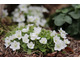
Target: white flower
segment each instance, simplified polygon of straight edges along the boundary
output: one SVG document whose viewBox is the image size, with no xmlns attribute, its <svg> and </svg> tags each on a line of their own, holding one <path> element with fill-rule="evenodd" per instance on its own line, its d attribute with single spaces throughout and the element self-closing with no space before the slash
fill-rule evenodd
<svg viewBox="0 0 80 60">
<path fill-rule="evenodd" d="M 16 38 L 15 34 L 11 35 L 13 36 L 9 36 L 9 40 L 12 40 Z"/>
<path fill-rule="evenodd" d="M 5 42 L 6 49 L 9 45 L 10 46 L 11 41 L 6 39 Z"/>
<path fill-rule="evenodd" d="M 54 50 L 56 50 L 60 51 L 66 47 L 67 45 L 62 41 L 60 40 L 56 43 L 55 44 Z"/>
<path fill-rule="evenodd" d="M 22 23 L 18 23 L 18 28 L 24 27 L 25 25 L 25 23 L 21 22 Z"/>
<path fill-rule="evenodd" d="M 38 41 L 43 44 L 47 44 L 47 39 L 45 38 L 40 38 L 42 39 Z"/>
<path fill-rule="evenodd" d="M 35 33 L 30 33 L 30 36 L 31 40 L 40 39 L 40 37 L 37 37 L 39 36 Z"/>
<path fill-rule="evenodd" d="M 38 27 L 40 23 L 40 17 L 38 16 L 27 16 L 28 20 L 27 18 L 27 22 L 31 22 L 37 25 Z"/>
<path fill-rule="evenodd" d="M 11 13 L 14 15 L 19 12 L 19 9 L 17 8 Z"/>
<path fill-rule="evenodd" d="M 2 10 L 3 16 L 4 17 L 8 16 L 8 14 L 7 10 Z"/>
<path fill-rule="evenodd" d="M 56 36 L 57 34 L 58 33 L 54 30 L 55 31 L 52 31 L 50 36 Z"/>
<path fill-rule="evenodd" d="M 13 12 L 13 16 L 16 18 L 20 18 L 19 17 L 21 13 L 22 12 Z"/>
<path fill-rule="evenodd" d="M 47 21 L 44 19 L 42 19 L 40 23 L 40 25 L 44 27 Z"/>
<path fill-rule="evenodd" d="M 42 12 L 46 12 L 49 13 L 49 12 L 46 8 L 42 6 Z"/>
<path fill-rule="evenodd" d="M 16 34 L 15 35 L 17 39 L 18 37 L 19 41 L 22 37 L 22 34 L 20 30 L 16 31 Z"/>
<path fill-rule="evenodd" d="M 22 29 L 22 32 L 28 32 L 29 31 L 29 27 Z"/>
<path fill-rule="evenodd" d="M 38 27 L 40 23 L 40 17 L 38 16 L 34 16 L 34 22 Z"/>
<path fill-rule="evenodd" d="M 19 18 L 16 19 L 18 23 L 19 22 L 24 22 L 25 20 L 25 16 L 24 15 L 20 15 Z"/>
<path fill-rule="evenodd" d="M 66 38 L 66 35 L 62 33 L 60 34 L 62 38 Z"/>
<path fill-rule="evenodd" d="M 34 42 L 31 42 L 27 44 L 28 48 L 33 49 L 34 49 L 35 44 L 32 43 Z"/>
<path fill-rule="evenodd" d="M 41 7 L 34 6 L 30 6 L 29 9 L 29 11 L 34 12 L 32 13 L 36 12 L 39 13 L 37 12 L 42 12 L 41 9 L 42 11 Z"/>
<path fill-rule="evenodd" d="M 54 44 L 55 43 L 57 43 L 60 39 L 61 38 L 56 35 L 57 36 L 53 37 Z"/>
<path fill-rule="evenodd" d="M 29 41 L 28 37 L 29 37 L 26 33 L 24 37 L 22 37 L 22 41 L 25 43 L 29 43 Z"/>
<path fill-rule="evenodd" d="M 22 11 L 26 13 L 28 12 L 28 8 L 26 7 L 29 5 L 25 4 L 21 4 L 17 7 L 19 7 L 20 11 Z"/>
<path fill-rule="evenodd" d="M 34 27 L 34 33 L 36 33 L 38 35 L 41 31 L 41 27 Z"/>
<path fill-rule="evenodd" d="M 27 22 L 34 22 L 35 18 L 34 20 L 34 16 L 29 16 L 28 14 L 27 18 Z"/>
<path fill-rule="evenodd" d="M 21 49 L 20 48 L 20 43 L 16 41 L 12 42 L 10 47 L 13 51 Z"/>
<path fill-rule="evenodd" d="M 29 36 L 30 35 L 26 34 L 23 36 L 28 38 Z"/>
<path fill-rule="evenodd" d="M 27 27 L 25 28 L 30 28 L 28 27 L 35 25 L 33 24 L 29 24 L 25 26 Z"/>
<path fill-rule="evenodd" d="M 68 39 L 64 39 L 65 44 L 70 44 L 70 41 Z"/>
<path fill-rule="evenodd" d="M 59 32 L 66 35 L 68 34 L 63 30 L 62 29 L 61 27 L 59 31 Z"/>
</svg>

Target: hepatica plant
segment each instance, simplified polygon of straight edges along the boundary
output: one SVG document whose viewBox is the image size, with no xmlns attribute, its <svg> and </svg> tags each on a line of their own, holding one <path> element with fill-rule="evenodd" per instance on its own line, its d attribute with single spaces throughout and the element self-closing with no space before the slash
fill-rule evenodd
<svg viewBox="0 0 80 60">
<path fill-rule="evenodd" d="M 41 6 L 32 6 L 28 4 L 29 5 L 23 4 L 19 5 L 18 6 L 12 13 L 13 17 L 13 22 L 17 22 L 18 24 L 18 26 L 19 28 L 25 26 L 25 25 L 24 21 L 25 22 L 29 24 L 33 23 L 34 24 L 37 26 L 41 26 L 44 27 L 47 21 L 46 20 L 44 17 L 43 13 L 45 12 L 48 13 L 49 12 L 45 7 Z"/>
<path fill-rule="evenodd" d="M 67 39 L 66 35 L 67 37 L 67 33 L 63 30 L 62 29 L 61 27 L 59 31 L 58 32 L 60 33 L 57 33 L 54 29 L 53 31 L 44 29 L 38 26 L 36 26 L 32 24 L 29 24 L 24 27 L 22 28 L 17 28 L 14 30 L 6 34 L 5 41 L 5 46 L 6 48 L 9 47 L 14 51 L 17 51 L 15 50 L 20 51 L 21 50 L 22 51 L 26 51 L 24 52 L 30 53 L 37 50 L 44 53 L 46 53 L 50 52 L 48 53 L 56 51 L 60 51 L 66 47 L 67 47 L 67 43 L 68 44 L 71 42 Z"/>
</svg>

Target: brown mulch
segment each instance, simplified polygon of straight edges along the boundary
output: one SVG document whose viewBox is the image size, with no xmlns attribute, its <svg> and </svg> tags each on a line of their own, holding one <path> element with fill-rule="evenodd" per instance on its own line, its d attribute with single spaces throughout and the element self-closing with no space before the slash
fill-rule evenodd
<svg viewBox="0 0 80 60">
<path fill-rule="evenodd" d="M 35 53 L 29 55 L 29 54 L 23 52 L 19 52 L 15 51 L 14 52 L 9 48 L 5 48 L 4 44 L 4 40 L 1 39 L 1 35 L 0 38 L 0 57 L 80 57 L 80 40 L 74 40 L 73 38 L 69 37 L 68 38 L 71 42 L 69 46 L 70 47 L 68 47 L 63 50 L 59 52 L 48 53 L 48 54 L 44 56 L 41 52 L 37 54 L 33 54 Z"/>
</svg>

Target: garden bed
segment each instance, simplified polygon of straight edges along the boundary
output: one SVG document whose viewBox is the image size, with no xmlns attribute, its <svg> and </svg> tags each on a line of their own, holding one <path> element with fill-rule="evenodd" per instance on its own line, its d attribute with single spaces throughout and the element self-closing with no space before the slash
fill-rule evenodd
<svg viewBox="0 0 80 60">
<path fill-rule="evenodd" d="M 26 12 L 26 9 L 22 9 L 22 8 L 26 6 L 26 5 L 22 5 L 17 7 L 19 9 L 17 9 L 11 14 L 14 16 L 7 16 L 9 14 L 7 14 L 7 10 L 2 11 L 5 12 L 7 17 L 3 16 L 1 16 L 5 18 L 0 18 L 1 19 L 0 26 L 0 30 L 1 28 L 0 33 L 0 57 L 80 57 L 80 38 L 79 40 L 75 39 L 73 38 L 75 37 L 71 37 L 63 30 L 61 29 L 65 27 L 64 26 L 69 26 L 65 24 L 59 31 L 59 28 L 53 28 L 57 26 L 53 25 L 54 23 L 51 22 L 53 26 L 48 26 L 48 22 L 50 22 L 46 20 L 48 19 L 49 21 L 50 17 L 48 17 L 48 16 L 56 11 L 56 9 L 59 9 L 63 7 L 59 7 L 57 6 L 59 5 L 53 5 L 56 6 L 59 8 L 52 8 L 52 6 L 50 5 L 44 5 L 40 7 L 35 7 L 38 6 L 37 4 L 36 6 L 36 4 L 31 6 L 27 5 L 27 6 L 28 10 L 29 8 L 30 10 Z M 62 11 L 61 13 L 68 11 L 66 9 L 62 10 L 64 9 L 58 11 Z M 14 40 L 16 44 L 17 41 L 17 46 L 19 47 L 14 46 L 15 44 L 13 46 Z M 77 9 L 79 9 L 79 5 L 75 5 L 77 6 Z M 31 47 L 30 48 L 30 43 L 33 46 Z M 72 10 L 70 12 L 73 10 L 75 11 L 75 10 L 73 7 Z M 7 40 L 10 40 L 10 44 L 8 44 L 9 41 Z M 33 22 L 33 25 L 29 25 L 27 24 L 32 24 Z M 60 20 L 64 20 L 64 17 L 63 15 L 63 19 Z M 47 8 L 49 9 L 47 11 L 46 7 Z M 62 4 L 60 5 L 64 7 Z M 66 5 L 64 6 L 68 6 L 70 5 Z M 43 12 L 47 12 L 47 14 L 45 13 Z M 60 46 L 58 45 L 60 42 Z M 46 8 L 42 7 L 45 6 Z M 59 19 L 56 20 L 60 21 Z M 13 37 L 10 39 L 8 38 Z M 18 14 L 20 16 L 17 16 Z M 33 20 L 31 21 L 30 21 L 31 19 Z M 17 29 L 14 28 L 17 27 Z M 27 53 L 30 52 L 30 54 Z M 35 16 L 38 15 L 40 16 Z M 71 18 L 73 19 L 72 16 Z M 13 18 L 13 23 L 12 21 Z M 67 21 L 66 18 L 65 20 Z M 40 20 L 42 21 L 37 21 Z M 5 38 L 7 37 L 8 39 Z M 66 42 L 64 41 L 67 40 Z M 38 47 L 40 46 L 41 48 Z M 35 10 L 36 8 L 36 12 Z M 17 15 L 16 14 L 17 11 Z M 65 12 L 64 14 L 66 14 Z M 35 18 L 33 19 L 31 18 Z M 37 31 L 38 29 L 38 33 Z M 27 35 L 27 39 L 26 37 Z M 57 38 L 57 42 L 56 40 Z M 26 43 L 26 47 L 25 45 Z M 10 10 L 10 7 L 9 8 Z M 38 8 L 40 9 L 37 9 Z M 21 12 L 20 10 L 21 9 Z M 34 12 L 36 13 L 33 13 Z M 37 14 L 38 13 L 40 14 Z M 47 17 L 49 18 L 46 18 Z M 76 34 L 77 36 L 77 33 Z M 45 47 L 42 47 L 43 46 Z M 61 48 L 58 48 L 59 47 Z"/>
</svg>

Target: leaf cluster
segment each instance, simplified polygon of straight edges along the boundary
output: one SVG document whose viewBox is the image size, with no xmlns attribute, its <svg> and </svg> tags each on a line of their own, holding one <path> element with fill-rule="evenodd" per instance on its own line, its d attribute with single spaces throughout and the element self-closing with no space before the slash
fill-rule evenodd
<svg viewBox="0 0 80 60">
<path fill-rule="evenodd" d="M 74 4 L 68 7 L 63 8 L 59 10 L 56 10 L 56 13 L 50 16 L 49 23 L 50 26 L 53 27 L 55 28 L 53 29 L 57 29 L 61 27 L 66 31 L 68 32 L 66 33 L 68 33 L 72 36 L 74 36 L 80 34 L 80 4 Z M 52 22 L 54 23 L 51 23 Z"/>
</svg>

